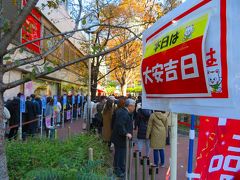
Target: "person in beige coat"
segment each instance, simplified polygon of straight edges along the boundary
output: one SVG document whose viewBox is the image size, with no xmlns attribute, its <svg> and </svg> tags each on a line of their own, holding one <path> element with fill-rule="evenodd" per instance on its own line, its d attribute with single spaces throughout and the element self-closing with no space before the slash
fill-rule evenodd
<svg viewBox="0 0 240 180">
<path fill-rule="evenodd" d="M 150 139 L 150 146 L 153 150 L 154 156 L 154 164 L 158 166 L 159 164 L 159 154 L 161 159 L 161 163 L 160 166 L 163 167 L 164 167 L 165 160 L 164 155 L 164 149 L 166 145 L 166 139 L 168 122 L 167 121 L 167 115 L 165 112 L 161 111 L 155 111 L 150 117 L 149 119 L 146 137 Z"/>
<path fill-rule="evenodd" d="M 104 107 L 102 115 L 103 119 L 103 120 L 102 137 L 105 142 L 109 142 L 108 143 L 109 148 L 111 144 L 110 140 L 112 132 L 112 127 L 111 129 L 112 121 L 112 117 L 114 109 L 113 99 L 112 101 L 112 99 L 108 99 L 105 106 Z"/>
</svg>

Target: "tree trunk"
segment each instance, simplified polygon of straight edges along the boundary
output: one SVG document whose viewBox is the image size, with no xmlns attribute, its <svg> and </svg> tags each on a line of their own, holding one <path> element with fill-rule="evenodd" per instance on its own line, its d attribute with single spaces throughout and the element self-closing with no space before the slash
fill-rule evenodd
<svg viewBox="0 0 240 180">
<path fill-rule="evenodd" d="M 92 64 L 92 68 L 91 71 L 92 69 L 91 74 L 92 74 L 91 79 L 91 95 L 92 99 L 95 99 L 96 98 L 97 86 L 98 82 L 99 66 L 101 66 L 97 64 L 96 66 L 93 62 Z"/>
<path fill-rule="evenodd" d="M 7 180 L 9 179 L 8 174 L 7 163 L 5 151 L 5 143 L 4 139 L 5 131 L 3 124 L 3 112 L 4 108 L 3 97 L 3 91 L 0 91 L 0 179 L 3 180 Z"/>
<path fill-rule="evenodd" d="M 93 85 L 92 83 L 91 90 L 92 99 L 95 99 L 96 98 L 97 88 L 97 83 L 94 83 Z"/>
<path fill-rule="evenodd" d="M 121 84 L 121 95 L 126 96 L 127 92 L 127 84 Z"/>
</svg>

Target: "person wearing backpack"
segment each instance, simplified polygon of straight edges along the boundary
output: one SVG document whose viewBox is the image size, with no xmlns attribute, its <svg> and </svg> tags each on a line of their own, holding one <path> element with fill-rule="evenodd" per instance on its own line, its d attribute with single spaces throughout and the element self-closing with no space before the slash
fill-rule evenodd
<svg viewBox="0 0 240 180">
<path fill-rule="evenodd" d="M 148 123 L 149 118 L 152 112 L 151 110 L 139 108 L 137 111 L 137 115 L 135 120 L 135 124 L 137 131 L 137 141 L 138 149 L 143 155 L 143 147 L 145 144 L 145 156 L 149 157 L 150 151 L 150 143 L 149 139 L 146 138 L 147 129 Z"/>
</svg>

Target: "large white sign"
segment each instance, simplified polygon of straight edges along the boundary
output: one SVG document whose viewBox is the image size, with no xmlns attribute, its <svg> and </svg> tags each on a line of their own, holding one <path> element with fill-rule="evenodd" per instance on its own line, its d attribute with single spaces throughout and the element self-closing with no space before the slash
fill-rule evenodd
<svg viewBox="0 0 240 180">
<path fill-rule="evenodd" d="M 240 15 L 238 11 L 240 8 L 240 0 L 192 0 L 184 3 L 163 17 L 150 28 L 145 31 L 143 35 L 143 58 L 141 70 L 142 74 L 143 90 L 143 108 L 164 110 L 179 113 L 184 113 L 240 119 L 240 33 Z"/>
</svg>

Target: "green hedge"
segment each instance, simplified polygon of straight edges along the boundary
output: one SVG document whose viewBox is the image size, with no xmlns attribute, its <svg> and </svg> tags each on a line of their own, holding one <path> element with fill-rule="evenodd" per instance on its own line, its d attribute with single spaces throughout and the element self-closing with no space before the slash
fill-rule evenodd
<svg viewBox="0 0 240 180">
<path fill-rule="evenodd" d="M 106 144 L 102 142 L 100 138 L 94 135 L 88 134 L 84 134 L 79 136 L 73 137 L 71 139 L 64 141 L 57 140 L 51 141 L 47 139 L 42 140 L 38 139 L 28 139 L 26 142 L 14 141 L 7 142 L 6 150 L 8 163 L 8 167 L 10 179 L 81 179 L 82 176 L 103 177 L 98 179 L 104 179 L 103 176 L 105 176 L 107 171 L 111 166 L 111 154 L 110 154 Z M 88 148 L 94 148 L 94 162 L 88 162 Z"/>
</svg>

